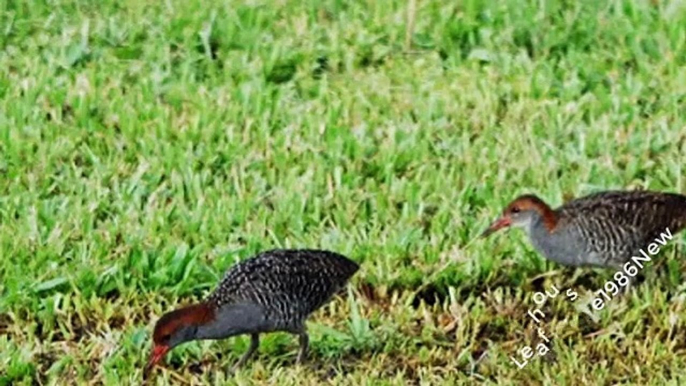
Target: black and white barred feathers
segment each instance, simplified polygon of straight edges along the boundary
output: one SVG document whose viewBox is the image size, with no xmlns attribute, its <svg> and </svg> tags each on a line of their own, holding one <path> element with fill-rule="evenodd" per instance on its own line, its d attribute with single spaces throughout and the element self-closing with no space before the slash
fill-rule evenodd
<svg viewBox="0 0 686 386">
<path fill-rule="evenodd" d="M 352 275 L 358 271 L 359 267 L 357 263 L 338 253 L 323 250 L 305 249 L 276 249 L 263 252 L 237 264 L 229 269 L 217 288 L 208 298 L 208 302 L 217 308 L 230 304 L 247 303 L 256 304 L 262 307 L 266 318 L 272 322 L 274 329 L 285 329 L 296 328 L 312 313 L 327 302 L 331 297 L 345 285 Z"/>
</svg>

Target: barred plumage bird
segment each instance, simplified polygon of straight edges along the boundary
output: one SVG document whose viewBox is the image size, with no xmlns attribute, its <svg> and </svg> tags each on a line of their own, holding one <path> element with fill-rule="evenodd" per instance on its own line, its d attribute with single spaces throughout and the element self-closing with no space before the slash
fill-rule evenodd
<svg viewBox="0 0 686 386">
<path fill-rule="evenodd" d="M 485 237 L 502 228 L 513 226 L 525 228 L 534 247 L 548 259 L 567 266 L 619 267 L 655 239 L 668 228 L 672 235 L 686 228 L 686 196 L 678 194 L 649 191 L 604 191 L 570 201 L 553 211 L 543 200 L 534 195 L 523 195 L 512 201 L 504 210 L 502 214 L 481 236 Z"/>
<path fill-rule="evenodd" d="M 251 342 L 247 351 L 234 366 L 234 370 L 243 365 L 255 352 L 259 344 L 259 333 L 285 331 L 299 336 L 300 347 L 296 362 L 301 363 L 307 354 L 309 340 L 304 321 L 343 287 L 359 268 L 357 263 L 340 254 L 328 251 L 308 249 L 278 249 L 263 252 L 239 263 L 228 270 L 216 290 L 202 302 L 169 312 L 161 317 L 156 324 L 153 335 L 154 346 L 147 366 L 146 372 L 162 359 L 169 350 L 184 342 L 205 339 L 222 339 L 242 334 L 251 334 Z"/>
</svg>

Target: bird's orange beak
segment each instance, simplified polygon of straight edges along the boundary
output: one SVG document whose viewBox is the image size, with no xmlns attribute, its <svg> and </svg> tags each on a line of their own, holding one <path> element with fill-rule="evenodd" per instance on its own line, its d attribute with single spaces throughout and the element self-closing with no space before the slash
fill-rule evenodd
<svg viewBox="0 0 686 386">
<path fill-rule="evenodd" d="M 509 227 L 512 223 L 509 217 L 501 217 L 495 221 L 482 233 L 480 237 L 484 238 L 497 231 L 502 228 Z"/>
<path fill-rule="evenodd" d="M 145 368 L 144 373 L 149 373 L 152 369 L 164 356 L 169 350 L 169 346 L 159 345 L 154 345 L 150 358 Z"/>
</svg>

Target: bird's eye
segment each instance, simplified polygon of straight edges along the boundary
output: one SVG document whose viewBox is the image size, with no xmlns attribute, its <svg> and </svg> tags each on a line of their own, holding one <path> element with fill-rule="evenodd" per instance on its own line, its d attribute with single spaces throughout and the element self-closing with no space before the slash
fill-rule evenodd
<svg viewBox="0 0 686 386">
<path fill-rule="evenodd" d="M 164 340 L 165 342 L 170 340 L 171 336 L 171 334 L 167 334 L 163 336 L 162 338 L 163 342 Z"/>
<path fill-rule="evenodd" d="M 514 208 L 511 208 L 511 212 L 514 213 L 518 213 L 520 212 L 520 208 L 516 207 L 512 207 Z"/>
</svg>

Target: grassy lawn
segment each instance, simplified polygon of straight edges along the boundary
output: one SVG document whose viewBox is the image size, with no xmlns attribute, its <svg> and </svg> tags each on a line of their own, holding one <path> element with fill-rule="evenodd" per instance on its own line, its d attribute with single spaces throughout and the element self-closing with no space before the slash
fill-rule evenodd
<svg viewBox="0 0 686 386">
<path fill-rule="evenodd" d="M 542 259 L 519 230 L 479 240 L 478 236 L 509 200 L 522 193 L 536 193 L 555 207 L 570 198 L 601 190 L 643 188 L 686 193 L 686 3 L 682 0 L 539 1 L 523 0 L 398 1 L 38 0 L 3 0 L 0 9 L 0 385 L 141 384 L 153 324 L 162 313 L 208 295 L 229 266 L 262 250 L 280 247 L 326 248 L 348 255 L 363 266 L 345 293 L 310 318 L 311 352 L 307 365 L 294 366 L 298 340 L 287 334 L 264 335 L 258 355 L 234 376 L 229 368 L 248 347 L 248 337 L 187 344 L 173 350 L 148 384 L 375 385 L 535 385 L 686 384 L 686 235 L 681 234 L 644 269 L 645 281 L 591 318 L 564 296 L 568 288 L 584 297 L 601 287 L 613 272 L 566 269 Z M 542 342 L 528 311 L 536 308 L 532 294 L 555 286 L 561 293 L 541 307 L 552 352 L 519 368 L 510 360 L 524 347 Z"/>
</svg>

